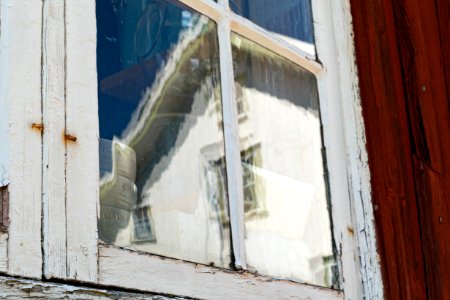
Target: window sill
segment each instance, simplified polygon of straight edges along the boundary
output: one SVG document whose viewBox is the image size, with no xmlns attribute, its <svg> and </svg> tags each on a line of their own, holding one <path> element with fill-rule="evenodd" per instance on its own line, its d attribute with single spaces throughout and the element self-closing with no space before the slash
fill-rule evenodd
<svg viewBox="0 0 450 300">
<path fill-rule="evenodd" d="M 206 299 L 220 299 L 224 297 L 231 299 L 317 299 L 329 300 L 345 299 L 342 292 L 320 287 L 251 274 L 246 272 L 229 271 L 154 255 L 136 252 L 105 245 L 99 245 L 99 283 L 103 285 L 134 289 L 148 292 L 169 294 Z"/>
</svg>

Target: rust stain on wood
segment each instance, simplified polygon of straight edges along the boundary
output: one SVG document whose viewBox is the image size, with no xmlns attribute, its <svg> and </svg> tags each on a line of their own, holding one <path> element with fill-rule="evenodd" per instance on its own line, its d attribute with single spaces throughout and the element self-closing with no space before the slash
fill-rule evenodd
<svg viewBox="0 0 450 300">
<path fill-rule="evenodd" d="M 34 129 L 41 131 L 45 130 L 44 129 L 44 125 L 40 123 L 32 123 L 31 128 Z"/>
<path fill-rule="evenodd" d="M 77 137 L 74 136 L 69 134 L 64 134 L 64 137 L 65 141 L 75 142 L 77 141 Z"/>
<path fill-rule="evenodd" d="M 354 232 L 353 228 L 349 227 L 347 227 L 347 232 L 351 235 L 355 234 L 354 233 Z"/>
</svg>

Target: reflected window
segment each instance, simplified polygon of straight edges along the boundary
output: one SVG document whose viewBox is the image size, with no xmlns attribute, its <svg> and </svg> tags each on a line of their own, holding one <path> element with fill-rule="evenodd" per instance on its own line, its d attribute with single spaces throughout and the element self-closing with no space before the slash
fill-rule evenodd
<svg viewBox="0 0 450 300">
<path fill-rule="evenodd" d="M 100 204 L 99 237 L 104 241 L 120 246 L 161 255 L 228 268 L 230 264 L 230 235 L 226 189 L 226 170 L 216 173 L 204 168 L 205 154 L 215 158 L 214 164 L 225 166 L 224 147 L 220 107 L 221 100 L 218 43 L 215 23 L 192 10 L 173 1 L 147 0 L 103 0 L 97 1 L 99 108 L 100 132 Z M 214 215 L 210 210 L 221 211 Z"/>
<path fill-rule="evenodd" d="M 274 53 L 236 34 L 232 34 L 232 43 L 235 71 L 236 101 L 246 103 L 246 118 L 238 121 L 244 191 L 246 256 L 249 267 L 262 274 L 303 281 L 318 285 L 332 287 L 337 279 L 328 207 L 324 165 L 322 154 L 321 125 L 317 87 L 317 83 L 314 75 Z"/>
</svg>

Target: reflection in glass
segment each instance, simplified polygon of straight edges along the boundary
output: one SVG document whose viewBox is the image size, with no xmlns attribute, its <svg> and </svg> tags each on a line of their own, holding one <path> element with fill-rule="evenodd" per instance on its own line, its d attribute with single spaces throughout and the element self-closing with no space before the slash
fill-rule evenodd
<svg viewBox="0 0 450 300">
<path fill-rule="evenodd" d="M 297 40 L 309 43 L 314 43 L 313 25 L 312 18 L 312 13 L 310 0 L 229 0 L 231 9 L 236 13 L 252 21 L 262 27 L 277 34 Z"/>
<path fill-rule="evenodd" d="M 333 249 L 322 154 L 321 127 L 317 88 L 315 76 L 289 61 L 233 33 L 232 38 L 236 93 L 239 118 L 239 131 L 244 189 L 245 241 L 247 264 L 258 273 L 306 282 L 327 287 L 333 286 L 336 281 L 336 267 L 333 253 Z"/>
<path fill-rule="evenodd" d="M 116 245 L 176 258 L 224 267 L 228 267 L 230 263 L 230 237 L 222 126 L 220 112 L 220 94 L 218 48 L 216 25 L 207 18 L 173 1 L 149 0 L 106 0 L 97 2 L 99 106 L 100 134 L 100 206 L 99 235 L 102 240 Z"/>
</svg>

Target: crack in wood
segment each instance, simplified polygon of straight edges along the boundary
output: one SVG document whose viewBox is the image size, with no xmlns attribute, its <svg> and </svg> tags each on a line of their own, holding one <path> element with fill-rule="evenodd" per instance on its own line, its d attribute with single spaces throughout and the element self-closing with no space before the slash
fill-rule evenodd
<svg viewBox="0 0 450 300">
<path fill-rule="evenodd" d="M 92 288 L 65 284 L 38 281 L 19 278 L 0 276 L 0 299 L 21 299 L 25 298 L 30 299 L 75 299 L 104 300 L 112 299 L 117 300 L 135 299 L 140 300 L 153 300 L 186 299 L 184 298 L 172 297 L 166 296 L 113 290 Z"/>
<path fill-rule="evenodd" d="M 9 209 L 9 195 L 8 186 L 2 186 L 4 187 L 0 187 L 0 233 L 5 233 L 8 231 L 9 221 L 8 213 Z"/>
</svg>

